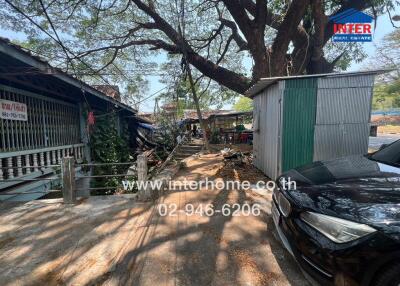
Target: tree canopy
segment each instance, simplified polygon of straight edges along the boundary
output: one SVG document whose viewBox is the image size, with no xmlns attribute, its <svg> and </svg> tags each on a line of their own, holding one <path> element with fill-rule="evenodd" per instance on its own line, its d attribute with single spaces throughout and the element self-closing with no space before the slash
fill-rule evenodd
<svg viewBox="0 0 400 286">
<path fill-rule="evenodd" d="M 252 111 L 253 109 L 253 102 L 251 99 L 247 97 L 241 96 L 241 98 L 240 96 L 234 105 L 233 104 L 233 109 L 236 111 Z"/>
<path fill-rule="evenodd" d="M 380 77 L 378 83 L 375 85 L 374 90 L 373 109 L 381 109 L 400 108 L 400 30 L 396 29 L 391 33 L 384 37 L 383 39 L 377 47 L 375 56 L 369 61 L 368 65 L 373 68 L 392 69 L 394 70 L 390 73 L 386 73 Z"/>
<path fill-rule="evenodd" d="M 161 52 L 179 56 L 187 52 L 187 60 L 202 76 L 238 93 L 244 93 L 258 78 L 298 74 L 331 72 L 334 68 L 345 69 L 351 60 L 361 60 L 365 55 L 358 43 L 350 43 L 338 45 L 329 41 L 333 34 L 332 24 L 327 17 L 351 8 L 370 11 L 374 16 L 394 10 L 397 0 L 354 0 L 350 1 L 334 0 L 330 1 L 316 0 L 273 1 L 259 0 L 156 0 L 37 0 L 1 0 L 0 15 L 3 19 L 2 24 L 4 28 L 26 33 L 30 44 L 36 47 L 35 52 L 46 55 L 65 69 L 81 76 L 130 78 L 130 74 L 153 75 L 158 72 L 154 62 L 162 56 Z M 184 19 L 185 37 L 180 33 L 179 16 Z M 243 59 L 248 59 L 247 64 L 252 67 L 250 73 L 245 67 L 247 62 Z"/>
</svg>

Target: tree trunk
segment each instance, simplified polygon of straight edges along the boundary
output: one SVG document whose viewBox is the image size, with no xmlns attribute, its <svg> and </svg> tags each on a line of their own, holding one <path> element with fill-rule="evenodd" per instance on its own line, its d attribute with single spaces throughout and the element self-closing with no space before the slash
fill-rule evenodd
<svg viewBox="0 0 400 286">
<path fill-rule="evenodd" d="M 255 38 L 254 41 L 255 45 L 254 43 L 255 48 L 250 51 L 254 61 L 254 63 L 252 75 L 253 80 L 257 80 L 264 77 L 269 77 L 270 75 L 270 55 L 265 46 L 264 40 L 263 36 L 262 38 Z M 264 33 L 262 30 L 262 35 L 264 35 Z"/>
</svg>

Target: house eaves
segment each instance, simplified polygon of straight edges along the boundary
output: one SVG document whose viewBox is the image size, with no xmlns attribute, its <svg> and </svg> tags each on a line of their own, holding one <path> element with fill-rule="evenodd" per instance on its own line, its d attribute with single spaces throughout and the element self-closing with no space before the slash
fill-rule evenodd
<svg viewBox="0 0 400 286">
<path fill-rule="evenodd" d="M 66 83 L 71 85 L 95 96 L 105 101 L 108 101 L 116 106 L 126 110 L 135 114 L 137 113 L 137 110 L 110 97 L 92 87 L 84 82 L 73 77 L 60 69 L 52 67 L 49 63 L 45 61 L 38 57 L 34 56 L 28 52 L 23 49 L 22 47 L 12 43 L 7 39 L 0 37 L 0 52 L 1 52 L 17 60 L 35 68 L 44 73 L 48 73 L 51 72 L 51 76 L 59 79 Z"/>
</svg>

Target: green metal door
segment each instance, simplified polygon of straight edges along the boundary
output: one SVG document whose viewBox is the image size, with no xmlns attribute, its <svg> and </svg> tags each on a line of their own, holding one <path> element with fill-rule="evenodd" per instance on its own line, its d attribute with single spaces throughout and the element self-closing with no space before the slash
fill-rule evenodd
<svg viewBox="0 0 400 286">
<path fill-rule="evenodd" d="M 296 167 L 313 162 L 314 140 L 314 133 L 316 116 L 317 94 L 317 78 L 307 78 L 305 79 L 294 79 L 285 81 L 285 86 L 283 102 L 282 147 L 282 170 L 283 172 Z"/>
</svg>

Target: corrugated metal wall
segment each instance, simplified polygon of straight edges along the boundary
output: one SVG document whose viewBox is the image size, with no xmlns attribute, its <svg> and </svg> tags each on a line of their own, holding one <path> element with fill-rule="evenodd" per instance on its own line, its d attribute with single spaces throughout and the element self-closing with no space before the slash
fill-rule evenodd
<svg viewBox="0 0 400 286">
<path fill-rule="evenodd" d="M 281 158 L 280 145 L 281 138 L 280 134 L 281 124 L 281 102 L 284 86 L 284 82 L 282 81 L 270 87 L 259 94 L 253 99 L 254 109 L 253 113 L 254 119 L 259 121 L 259 132 L 254 132 L 253 139 L 253 147 L 254 157 L 253 164 L 259 169 L 272 179 L 276 179 L 280 172 L 280 162 Z"/>
<path fill-rule="evenodd" d="M 318 80 L 316 122 L 314 140 L 314 161 L 331 159 L 350 155 L 363 154 L 368 151 L 369 127 L 372 98 L 372 91 L 374 80 L 374 75 L 359 75 L 355 76 L 339 76 L 320 78 Z"/>
<path fill-rule="evenodd" d="M 262 137 L 261 128 L 262 125 L 260 121 L 260 114 L 262 107 L 262 101 L 261 99 L 266 92 L 264 89 L 264 91 L 260 93 L 256 96 L 253 99 L 253 165 L 257 167 L 259 169 L 263 171 L 264 171 L 261 165 L 261 161 L 260 161 L 259 157 L 261 153 L 261 148 L 260 144 L 261 140 L 260 137 Z"/>
<path fill-rule="evenodd" d="M 314 130 L 316 113 L 317 97 L 317 78 L 305 78 L 303 79 L 294 79 L 285 81 L 285 85 L 283 110 L 282 149 L 282 171 L 286 171 L 299 166 L 313 162 L 314 144 Z"/>
<path fill-rule="evenodd" d="M 339 157 L 366 153 L 368 149 L 370 115 L 372 100 L 372 91 L 374 80 L 374 75 L 351 75 L 339 76 L 335 75 L 322 78 L 304 78 L 284 80 L 267 88 L 254 97 L 254 119 L 258 118 L 259 131 L 254 133 L 253 147 L 254 153 L 254 165 L 261 170 L 272 179 L 276 179 L 282 172 L 294 167 L 314 161 L 334 159 Z"/>
<path fill-rule="evenodd" d="M 336 75 L 325 77 L 319 78 L 318 81 L 318 88 L 322 89 L 331 88 L 338 88 L 359 87 L 372 87 L 374 82 L 374 77 L 376 77 L 372 74 L 362 75 L 348 75 L 344 74 L 342 75 Z"/>
<path fill-rule="evenodd" d="M 369 121 L 370 117 L 371 95 L 371 87 L 361 87 L 357 88 L 330 88 L 324 89 L 318 88 L 317 99 L 318 97 L 316 123 L 316 125 L 346 123 L 365 123 Z"/>
</svg>

